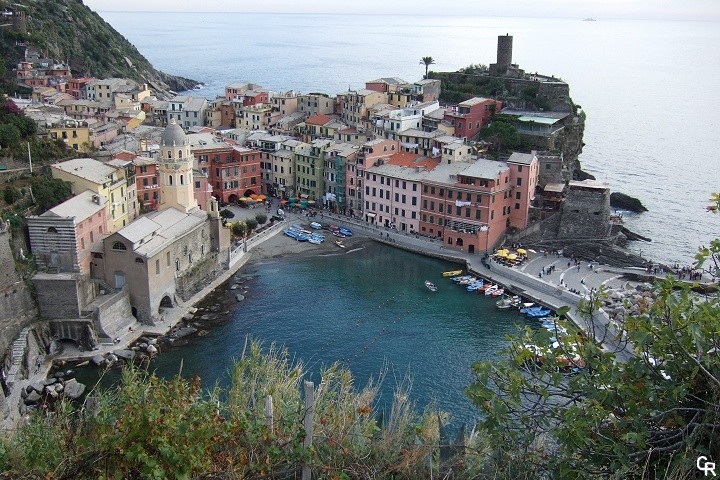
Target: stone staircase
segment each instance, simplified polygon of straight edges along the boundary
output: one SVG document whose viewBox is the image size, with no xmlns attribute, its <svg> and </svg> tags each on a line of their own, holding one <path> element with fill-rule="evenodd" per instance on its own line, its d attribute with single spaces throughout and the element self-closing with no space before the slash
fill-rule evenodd
<svg viewBox="0 0 720 480">
<path fill-rule="evenodd" d="M 11 389 L 18 379 L 25 354 L 27 350 L 27 339 L 30 327 L 25 327 L 20 333 L 17 339 L 13 343 L 11 347 L 12 355 L 12 360 L 6 381 L 7 386 Z"/>
</svg>

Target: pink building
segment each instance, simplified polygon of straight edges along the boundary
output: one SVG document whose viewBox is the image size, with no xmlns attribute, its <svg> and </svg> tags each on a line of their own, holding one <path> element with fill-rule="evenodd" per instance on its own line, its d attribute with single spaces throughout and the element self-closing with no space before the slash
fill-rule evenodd
<svg viewBox="0 0 720 480">
<path fill-rule="evenodd" d="M 86 275 L 90 274 L 93 247 L 99 246 L 102 238 L 107 232 L 106 198 L 87 190 L 38 216 L 27 217 L 31 250 L 40 268 L 48 268 L 63 272 L 74 272 Z"/>
<path fill-rule="evenodd" d="M 444 122 L 454 128 L 454 136 L 461 137 L 472 138 L 476 136 L 483 127 L 487 126 L 490 118 L 496 111 L 499 112 L 502 106 L 502 102 L 497 100 L 478 97 L 474 97 L 470 99 L 462 102 L 456 106 L 446 109 L 443 121 Z"/>
<path fill-rule="evenodd" d="M 391 155 L 400 151 L 400 145 L 398 141 L 392 140 L 377 139 L 364 143 L 361 147 L 354 161 L 349 161 L 346 165 L 346 176 L 345 180 L 346 196 L 346 206 L 351 209 L 357 212 L 357 215 L 362 217 L 362 213 L 364 209 L 364 200 L 363 187 L 365 167 L 373 165 L 378 158 L 386 158 Z"/>
<path fill-rule="evenodd" d="M 403 232 L 419 232 L 422 189 L 422 180 L 439 164 L 436 160 L 427 158 L 414 153 L 404 152 L 397 152 L 386 158 L 377 159 L 373 164 L 367 164 L 365 172 L 365 200 L 364 218 L 371 223 L 397 229 Z"/>
<path fill-rule="evenodd" d="M 86 97 L 85 92 L 85 86 L 91 81 L 96 79 L 93 78 L 83 77 L 81 78 L 72 78 L 68 79 L 66 93 L 70 94 L 77 100 L 82 99 Z"/>
<path fill-rule="evenodd" d="M 211 185 L 209 184 L 208 175 L 202 171 L 194 169 L 193 173 L 194 187 L 194 195 L 197 203 L 200 209 L 206 211 L 208 210 L 208 203 L 212 195 L 213 189 Z"/>
<path fill-rule="evenodd" d="M 514 189 L 512 195 L 512 205 L 510 217 L 510 225 L 516 228 L 521 229 L 527 228 L 528 224 L 529 211 L 535 198 L 535 194 L 539 172 L 539 161 L 535 152 L 528 154 L 514 152 L 507 161 L 507 163 L 511 171 L 511 177 Z"/>
</svg>

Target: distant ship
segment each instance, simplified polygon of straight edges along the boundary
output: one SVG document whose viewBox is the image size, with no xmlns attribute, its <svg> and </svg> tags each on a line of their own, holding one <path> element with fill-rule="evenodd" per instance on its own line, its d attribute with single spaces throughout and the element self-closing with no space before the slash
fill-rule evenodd
<svg viewBox="0 0 720 480">
<path fill-rule="evenodd" d="M 582 21 L 593 21 L 591 22 L 597 21 L 594 18 L 590 17 L 586 18 Z"/>
</svg>

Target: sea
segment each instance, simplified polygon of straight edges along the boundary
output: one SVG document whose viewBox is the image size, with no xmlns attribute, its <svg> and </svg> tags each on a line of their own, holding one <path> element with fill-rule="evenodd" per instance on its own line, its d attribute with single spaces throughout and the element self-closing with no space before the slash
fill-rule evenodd
<svg viewBox="0 0 720 480">
<path fill-rule="evenodd" d="M 247 80 L 274 91 L 321 92 L 332 94 L 363 87 L 365 81 L 392 76 L 412 81 L 422 78 L 421 56 L 433 56 L 432 70 L 453 71 L 468 65 L 495 62 L 497 35 L 514 35 L 513 61 L 526 71 L 552 75 L 569 82 L 572 98 L 587 114 L 583 153 L 580 158 L 583 168 L 615 190 L 637 197 L 650 211 L 640 214 L 621 212 L 628 228 L 653 240 L 631 244 L 631 249 L 656 262 L 690 264 L 698 247 L 719 235 L 720 218 L 705 211 L 711 192 L 719 191 L 718 138 L 720 123 L 720 24 L 706 22 L 557 19 L 382 15 L 99 12 L 160 70 L 204 82 L 193 94 L 210 98 L 223 94 L 224 85 Z M 177 373 L 182 358 L 184 374 L 199 374 L 207 385 L 227 383 L 229 365 L 240 353 L 246 335 L 287 347 L 291 355 L 309 365 L 309 374 L 317 376 L 322 366 L 338 360 L 352 369 L 359 385 L 386 370 L 383 398 L 386 406 L 394 388 L 408 377 L 413 379 L 412 397 L 420 408 L 432 404 L 452 414 L 455 424 L 472 422 L 480 413 L 462 393 L 472 380 L 470 368 L 475 360 L 496 358 L 507 336 L 523 326 L 523 319 L 498 310 L 489 302 L 438 277 L 450 264 L 377 245 L 350 255 L 310 259 L 277 259 L 247 267 L 253 279 L 246 301 L 232 306 L 229 322 L 189 345 L 162 353 L 153 368 L 165 376 Z M 426 277 L 438 283 L 441 289 L 433 295 L 421 285 Z"/>
</svg>

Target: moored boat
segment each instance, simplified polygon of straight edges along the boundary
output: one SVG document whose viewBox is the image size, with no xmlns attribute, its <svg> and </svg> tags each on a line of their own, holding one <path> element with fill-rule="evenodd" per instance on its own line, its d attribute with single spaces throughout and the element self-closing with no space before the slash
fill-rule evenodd
<svg viewBox="0 0 720 480">
<path fill-rule="evenodd" d="M 428 280 L 427 279 L 424 283 L 425 285 L 430 291 L 435 292 L 437 291 L 437 286 L 436 288 L 435 284 Z"/>
<path fill-rule="evenodd" d="M 493 291 L 497 290 L 499 288 L 498 285 L 494 284 L 491 285 L 484 289 L 484 294 L 487 296 L 491 295 Z"/>
<path fill-rule="evenodd" d="M 343 249 L 347 248 L 341 240 L 336 240 L 335 243 L 337 246 Z"/>
<path fill-rule="evenodd" d="M 502 309 L 508 309 L 512 307 L 512 300 L 510 297 L 504 296 L 503 297 L 499 299 L 496 303 L 497 308 Z"/>
<path fill-rule="evenodd" d="M 494 297 L 498 297 L 504 294 L 504 288 L 502 287 L 500 287 L 498 288 L 492 292 L 491 291 L 491 296 Z"/>
<path fill-rule="evenodd" d="M 462 270 L 451 270 L 453 271 L 448 271 L 442 272 L 442 276 L 445 277 L 453 277 L 458 276 L 462 274 Z"/>
<path fill-rule="evenodd" d="M 313 229 L 318 230 L 322 228 L 322 225 L 318 222 L 312 222 L 308 225 Z"/>
</svg>

